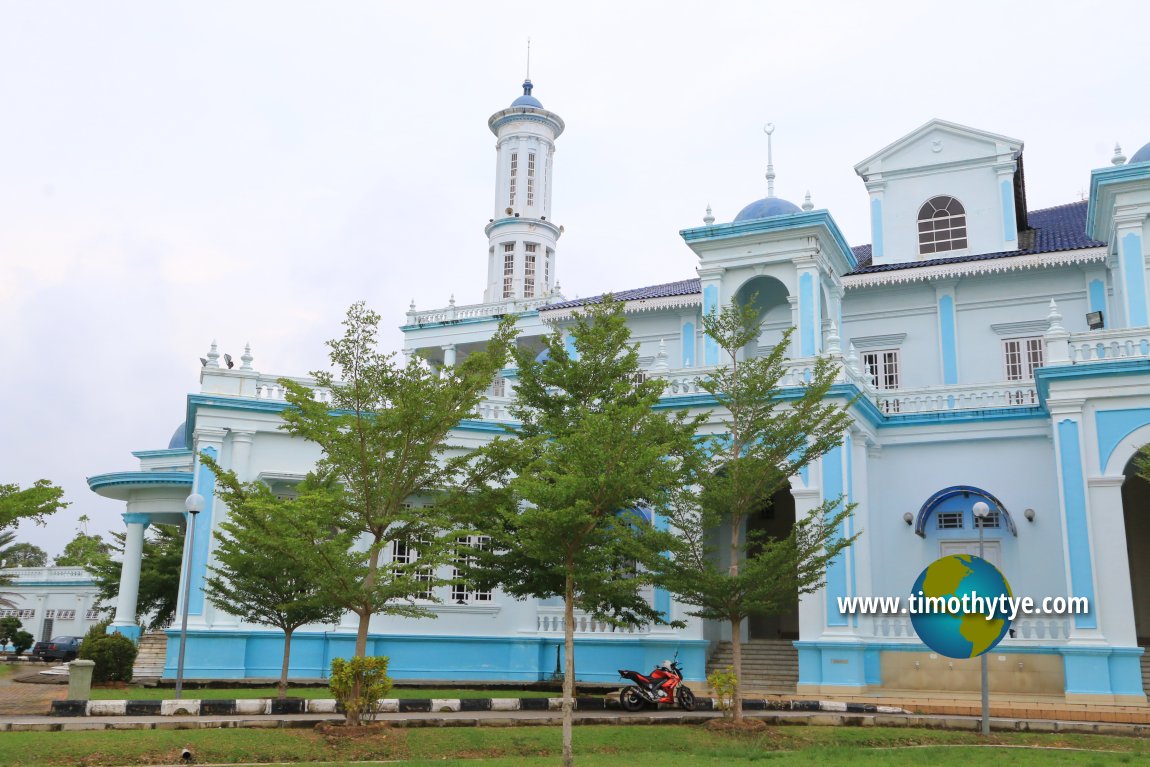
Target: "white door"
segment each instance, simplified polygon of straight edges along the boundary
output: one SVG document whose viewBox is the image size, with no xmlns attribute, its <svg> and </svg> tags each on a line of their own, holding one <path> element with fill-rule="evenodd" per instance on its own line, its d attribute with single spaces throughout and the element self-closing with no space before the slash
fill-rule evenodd
<svg viewBox="0 0 1150 767">
<path fill-rule="evenodd" d="M 964 554 L 978 556 L 980 543 L 976 540 L 948 540 L 940 542 L 940 557 L 958 554 Z M 1001 570 L 1001 551 L 1000 540 L 989 540 L 985 542 L 983 558 L 991 563 Z"/>
</svg>

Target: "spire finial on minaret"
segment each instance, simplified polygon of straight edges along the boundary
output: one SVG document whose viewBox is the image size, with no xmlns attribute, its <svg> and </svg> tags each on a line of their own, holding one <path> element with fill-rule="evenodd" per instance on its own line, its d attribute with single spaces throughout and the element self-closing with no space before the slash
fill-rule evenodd
<svg viewBox="0 0 1150 767">
<path fill-rule="evenodd" d="M 814 207 L 813 203 L 811 199 L 811 194 L 808 189 L 805 196 L 804 201 L 801 207 L 803 211 L 811 211 Z"/>
<path fill-rule="evenodd" d="M 705 225 L 709 226 L 713 224 L 716 218 L 713 215 L 711 206 L 708 203 L 703 221 Z"/>
<path fill-rule="evenodd" d="M 1114 154 L 1111 161 L 1114 166 L 1125 164 L 1127 158 L 1122 152 L 1120 145 L 1116 141 L 1114 149 Z"/>
<path fill-rule="evenodd" d="M 533 86 L 530 76 L 530 38 L 527 38 L 526 72 L 525 79 L 523 85 L 524 96 L 530 96 Z"/>
<path fill-rule="evenodd" d="M 763 129 L 767 136 L 768 140 L 768 165 L 766 174 L 766 178 L 768 183 L 768 198 L 774 198 L 774 184 L 775 174 L 773 166 L 772 147 L 772 137 L 775 127 L 773 123 L 766 123 Z"/>
</svg>

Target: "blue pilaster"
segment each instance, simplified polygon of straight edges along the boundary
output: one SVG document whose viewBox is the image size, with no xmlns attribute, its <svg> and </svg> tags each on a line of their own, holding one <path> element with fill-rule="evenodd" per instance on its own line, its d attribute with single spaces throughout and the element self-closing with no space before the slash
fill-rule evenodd
<svg viewBox="0 0 1150 767">
<path fill-rule="evenodd" d="M 955 302 L 953 296 L 949 294 L 944 294 L 939 298 L 938 303 L 940 346 L 944 384 L 952 385 L 958 383 L 957 343 Z"/>
<path fill-rule="evenodd" d="M 872 197 L 871 202 L 872 249 L 872 260 L 876 261 L 883 256 L 883 232 L 882 209 L 882 199 L 877 197 Z"/>
<path fill-rule="evenodd" d="M 1110 319 L 1107 315 L 1105 282 L 1101 279 L 1094 279 L 1089 282 L 1088 286 L 1089 306 L 1091 311 L 1103 312 L 1104 327 L 1109 327 L 1111 323 Z"/>
<path fill-rule="evenodd" d="M 1092 568 L 1091 545 L 1087 515 L 1085 488 L 1078 421 L 1067 418 L 1057 424 L 1062 491 L 1072 596 L 1088 598 L 1091 609 L 1089 614 L 1076 614 L 1074 618 L 1076 627 L 1083 629 L 1097 629 Z"/>
<path fill-rule="evenodd" d="M 696 342 L 695 327 L 693 322 L 688 321 L 683 323 L 681 332 L 682 336 L 681 343 L 681 363 L 682 367 L 687 368 L 694 367 L 695 363 L 695 346 Z"/>
<path fill-rule="evenodd" d="M 717 285 L 709 285 L 703 288 L 703 314 L 707 315 L 718 310 L 719 291 Z M 713 366 L 718 364 L 719 351 L 717 341 L 708 334 L 704 338 L 704 365 Z"/>
<path fill-rule="evenodd" d="M 1148 325 L 1147 297 L 1144 257 L 1142 251 L 1141 236 L 1135 232 L 1127 232 L 1121 239 L 1122 270 L 1125 286 L 1124 294 L 1126 298 L 1128 327 L 1144 327 Z"/>
<path fill-rule="evenodd" d="M 827 621 L 827 626 L 845 626 L 849 624 L 848 616 L 838 610 L 838 598 L 847 596 L 847 588 L 848 574 L 845 553 L 841 553 L 832 559 L 827 568 L 825 592 Z M 843 495 L 843 446 L 835 446 L 822 457 L 822 488 L 824 500 L 836 499 Z M 831 543 L 842 538 L 841 528 L 832 535 Z M 840 507 L 836 506 L 832 513 L 837 512 Z"/>
<path fill-rule="evenodd" d="M 814 356 L 819 351 L 817 341 L 818 308 L 816 303 L 818 298 L 815 286 L 814 276 L 810 271 L 802 273 L 799 279 L 800 355 L 804 357 Z"/>
<path fill-rule="evenodd" d="M 196 457 L 196 491 L 205 498 L 203 511 L 194 516 L 195 534 L 194 549 L 189 554 L 190 591 L 188 599 L 188 615 L 202 615 L 204 607 L 204 585 L 211 540 L 212 518 L 215 498 L 214 493 L 216 483 L 215 474 Z M 217 461 L 219 455 L 216 448 L 209 446 L 200 451 Z M 193 516 L 185 512 L 186 517 Z"/>
<path fill-rule="evenodd" d="M 1000 192 L 1002 211 L 1004 239 L 1008 242 L 1015 242 L 1017 238 L 1017 226 L 1013 185 L 1011 179 L 1005 178 L 1000 181 Z"/>
</svg>

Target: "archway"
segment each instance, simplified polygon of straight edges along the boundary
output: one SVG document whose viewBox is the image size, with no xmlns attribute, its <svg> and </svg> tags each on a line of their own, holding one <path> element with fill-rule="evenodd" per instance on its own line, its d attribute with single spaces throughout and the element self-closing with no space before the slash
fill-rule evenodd
<svg viewBox="0 0 1150 767">
<path fill-rule="evenodd" d="M 773 495 L 747 522 L 747 532 L 760 531 L 773 539 L 787 537 L 791 532 L 796 520 L 795 502 L 788 486 Z M 749 639 L 799 639 L 799 629 L 798 595 L 796 587 L 795 601 L 792 608 L 783 613 L 770 615 L 764 614 L 750 616 L 748 620 Z"/>
<path fill-rule="evenodd" d="M 1125 465 L 1124 473 L 1126 478 L 1121 489 L 1126 542 L 1130 574 L 1135 628 L 1138 644 L 1150 648 L 1150 482 L 1138 475 L 1134 458 Z"/>
<path fill-rule="evenodd" d="M 740 305 L 745 306 L 749 304 L 756 309 L 761 327 L 760 337 L 743 348 L 745 357 L 766 356 L 781 341 L 783 333 L 792 325 L 791 309 L 788 299 L 789 294 L 785 285 L 777 278 L 765 276 L 757 276 L 745 282 L 736 292 L 733 299 Z"/>
</svg>

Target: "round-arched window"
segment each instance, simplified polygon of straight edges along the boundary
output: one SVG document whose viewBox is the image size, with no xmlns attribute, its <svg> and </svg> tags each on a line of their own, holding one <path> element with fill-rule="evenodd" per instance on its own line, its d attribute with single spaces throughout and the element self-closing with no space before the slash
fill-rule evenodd
<svg viewBox="0 0 1150 767">
<path fill-rule="evenodd" d="M 965 210 L 958 200 L 949 196 L 939 196 L 929 200 L 920 208 L 918 219 L 918 228 L 920 255 L 925 255 L 964 249 L 968 246 Z"/>
</svg>

